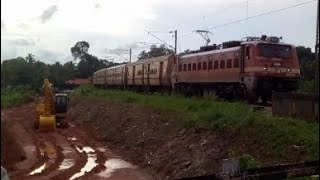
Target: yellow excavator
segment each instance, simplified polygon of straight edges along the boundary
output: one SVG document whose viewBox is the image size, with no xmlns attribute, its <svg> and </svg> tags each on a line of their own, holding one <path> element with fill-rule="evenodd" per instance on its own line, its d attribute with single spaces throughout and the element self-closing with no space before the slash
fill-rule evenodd
<svg viewBox="0 0 320 180">
<path fill-rule="evenodd" d="M 56 127 L 67 128 L 69 125 L 66 114 L 67 114 L 67 106 L 69 99 L 66 94 L 62 93 L 54 94 L 54 92 L 53 85 L 49 82 L 48 78 L 44 80 L 43 91 L 44 95 L 42 98 L 37 100 L 36 105 L 36 118 L 34 124 L 35 129 L 37 129 L 42 132 L 55 131 Z"/>
</svg>

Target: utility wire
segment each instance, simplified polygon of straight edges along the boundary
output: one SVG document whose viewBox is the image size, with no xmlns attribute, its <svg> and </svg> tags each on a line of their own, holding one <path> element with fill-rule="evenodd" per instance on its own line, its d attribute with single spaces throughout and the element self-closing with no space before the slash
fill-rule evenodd
<svg viewBox="0 0 320 180">
<path fill-rule="evenodd" d="M 148 31 L 151 33 L 170 33 L 170 31 Z"/>
<path fill-rule="evenodd" d="M 118 53 L 110 49 L 106 49 L 109 51 L 113 53 L 126 60 L 129 61 L 129 60 Z"/>
<path fill-rule="evenodd" d="M 224 13 L 225 11 L 234 7 L 236 7 L 245 3 L 247 3 L 248 0 L 246 1 L 241 1 L 235 2 L 231 4 L 227 7 L 220 9 L 222 10 L 217 10 L 217 11 L 211 14 L 210 15 L 210 16 L 214 15 L 214 16 Z M 182 23 L 179 25 L 179 24 L 175 26 L 171 26 L 167 28 L 173 29 L 171 28 L 176 28 L 181 26 L 185 23 Z M 207 15 L 206 15 L 203 17 L 207 17 Z M 186 23 L 188 22 L 184 22 Z"/>
<path fill-rule="evenodd" d="M 163 43 L 158 43 L 144 42 L 135 42 L 137 43 L 145 45 L 163 45 Z"/>
<path fill-rule="evenodd" d="M 309 3 L 317 1 L 318 0 L 312 0 L 310 1 L 309 1 L 301 3 L 286 7 L 276 10 L 271 11 L 264 13 L 252 16 L 251 16 L 241 19 L 227 23 L 215 26 L 205 29 L 206 30 L 214 29 L 219 28 L 225 26 L 226 26 L 237 23 L 242 22 L 247 20 L 252 19 L 263 16 L 271 14 L 282 11 L 293 8 L 307 4 L 309 4 Z M 186 34 L 179 37 L 179 39 L 182 38 L 189 36 L 193 34 L 193 32 Z"/>
<path fill-rule="evenodd" d="M 144 31 L 146 32 L 150 35 L 162 42 L 166 45 L 174 49 L 174 47 L 162 40 L 156 36 L 154 35 L 150 32 L 146 30 Z"/>
<path fill-rule="evenodd" d="M 227 23 L 221 25 L 215 26 L 205 29 L 206 30 L 214 29 L 217 28 L 225 26 L 232 24 L 238 23 L 239 22 L 246 21 L 246 20 L 255 18 L 267 15 L 282 11 L 293 8 L 303 5 L 313 2 L 318 1 L 316 0 L 313 0 L 309 1 L 301 3 L 286 7 L 276 10 L 271 11 L 264 13 L 252 16 L 250 16 L 246 18 L 242 19 Z"/>
</svg>

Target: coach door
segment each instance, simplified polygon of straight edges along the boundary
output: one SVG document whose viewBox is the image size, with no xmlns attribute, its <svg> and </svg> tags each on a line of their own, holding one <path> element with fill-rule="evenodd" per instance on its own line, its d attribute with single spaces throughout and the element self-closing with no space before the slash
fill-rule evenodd
<svg viewBox="0 0 320 180">
<path fill-rule="evenodd" d="M 144 70 L 145 66 L 143 63 L 142 68 L 142 86 L 144 83 L 144 78 L 145 68 Z"/>
<path fill-rule="evenodd" d="M 240 77 L 242 80 L 243 81 L 244 70 L 245 64 L 245 59 L 247 55 L 246 54 L 245 49 L 245 45 L 241 45 L 240 54 Z"/>
<path fill-rule="evenodd" d="M 160 62 L 159 73 L 159 84 L 161 85 L 164 83 L 162 82 L 163 76 L 163 62 Z"/>
<path fill-rule="evenodd" d="M 104 86 L 107 86 L 108 85 L 107 80 L 107 69 L 105 69 L 104 74 Z"/>
<path fill-rule="evenodd" d="M 135 65 L 133 65 L 132 68 L 132 85 L 135 85 Z"/>
<path fill-rule="evenodd" d="M 147 84 L 150 85 L 150 64 L 148 64 L 147 67 Z"/>
</svg>

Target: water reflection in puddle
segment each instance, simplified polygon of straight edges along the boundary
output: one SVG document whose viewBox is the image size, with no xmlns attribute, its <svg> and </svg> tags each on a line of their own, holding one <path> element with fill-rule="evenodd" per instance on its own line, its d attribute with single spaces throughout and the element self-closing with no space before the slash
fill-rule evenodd
<svg viewBox="0 0 320 180">
<path fill-rule="evenodd" d="M 76 141 L 78 139 L 74 137 L 70 137 L 70 138 L 67 139 L 71 141 Z"/>
<path fill-rule="evenodd" d="M 107 160 L 104 165 L 105 165 L 106 168 L 107 169 L 98 174 L 100 176 L 106 178 L 110 177 L 114 171 L 116 171 L 118 169 L 130 168 L 134 168 L 135 167 L 131 164 L 123 160 L 119 159 L 109 159 L 111 160 Z"/>
<path fill-rule="evenodd" d="M 33 171 L 30 173 L 28 174 L 31 175 L 38 174 L 42 172 L 45 168 L 46 167 L 46 163 L 43 164 L 43 165 L 37 168 Z"/>
<path fill-rule="evenodd" d="M 84 152 L 87 154 L 87 162 L 84 167 L 80 170 L 81 171 L 73 175 L 73 176 L 69 179 L 72 180 L 79 177 L 84 175 L 86 172 L 90 172 L 92 169 L 98 165 L 96 162 L 97 158 L 95 152 L 94 154 L 95 150 L 90 147 L 83 147 L 82 149 L 78 147 L 75 148 L 81 153 Z"/>
<path fill-rule="evenodd" d="M 65 155 L 73 152 L 73 148 L 68 147 L 64 147 L 62 153 Z"/>
<path fill-rule="evenodd" d="M 59 167 L 58 171 L 59 170 L 63 170 L 68 169 L 75 165 L 75 163 L 73 159 L 64 159 Z"/>
<path fill-rule="evenodd" d="M 96 149 L 100 152 L 106 152 L 106 148 L 99 147 Z"/>
</svg>

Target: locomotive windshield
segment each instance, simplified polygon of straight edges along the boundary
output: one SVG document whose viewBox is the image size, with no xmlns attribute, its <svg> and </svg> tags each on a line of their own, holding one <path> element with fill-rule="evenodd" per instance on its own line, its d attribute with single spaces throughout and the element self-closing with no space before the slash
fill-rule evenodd
<svg viewBox="0 0 320 180">
<path fill-rule="evenodd" d="M 292 54 L 292 47 L 288 45 L 284 45 L 270 44 L 261 43 L 257 45 L 259 51 L 259 55 L 263 57 L 274 58 L 291 58 Z"/>
</svg>

